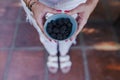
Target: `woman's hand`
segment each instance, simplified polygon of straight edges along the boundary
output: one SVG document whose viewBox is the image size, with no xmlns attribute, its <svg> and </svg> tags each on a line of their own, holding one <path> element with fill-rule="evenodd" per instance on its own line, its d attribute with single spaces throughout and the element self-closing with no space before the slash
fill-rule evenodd
<svg viewBox="0 0 120 80">
<path fill-rule="evenodd" d="M 39 2 L 38 2 L 32 6 L 33 17 L 34 17 L 37 23 L 44 35 L 48 38 L 44 33 L 44 29 L 43 31 L 44 28 L 43 28 L 45 20 L 45 15 L 48 13 L 57 14 L 55 13 L 60 13 L 62 11 L 60 10 L 56 10 L 45 5 Z M 50 40 L 50 39 L 49 38 L 49 40 Z"/>
<path fill-rule="evenodd" d="M 78 14 L 77 20 L 78 24 L 78 28 L 76 33 L 70 38 L 71 40 L 75 38 L 80 32 L 83 28 L 87 22 L 90 15 L 96 6 L 96 5 L 98 1 L 99 0 L 88 0 L 88 2 L 86 3 L 81 4 L 77 7 L 69 11 L 65 11 L 66 13 L 70 15 L 77 14 Z"/>
</svg>

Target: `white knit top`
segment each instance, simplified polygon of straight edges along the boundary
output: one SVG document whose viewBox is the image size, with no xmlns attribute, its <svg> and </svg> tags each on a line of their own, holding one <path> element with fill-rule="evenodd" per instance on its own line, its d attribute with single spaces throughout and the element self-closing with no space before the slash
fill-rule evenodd
<svg viewBox="0 0 120 80">
<path fill-rule="evenodd" d="M 88 0 L 39 0 L 39 1 L 48 6 L 56 9 L 67 10 L 73 9 L 74 8 L 78 6 L 79 4 L 84 3 Z"/>
</svg>

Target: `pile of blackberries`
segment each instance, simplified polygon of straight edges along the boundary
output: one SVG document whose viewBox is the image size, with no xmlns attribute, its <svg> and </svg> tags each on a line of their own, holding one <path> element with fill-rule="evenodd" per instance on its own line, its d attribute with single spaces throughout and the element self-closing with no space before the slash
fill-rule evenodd
<svg viewBox="0 0 120 80">
<path fill-rule="evenodd" d="M 69 18 L 59 18 L 55 20 L 51 20 L 47 25 L 47 26 L 46 30 L 49 35 L 54 39 L 59 40 L 64 40 L 68 38 L 72 30 L 72 25 L 73 25 L 70 20 Z"/>
</svg>

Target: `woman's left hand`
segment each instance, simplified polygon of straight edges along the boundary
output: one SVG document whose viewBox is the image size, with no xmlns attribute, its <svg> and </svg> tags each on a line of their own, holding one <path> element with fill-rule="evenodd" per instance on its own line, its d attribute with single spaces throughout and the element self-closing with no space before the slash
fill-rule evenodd
<svg viewBox="0 0 120 80">
<path fill-rule="evenodd" d="M 90 4 L 85 3 L 81 4 L 77 7 L 69 11 L 65 11 L 65 13 L 70 14 L 68 15 L 78 14 L 77 20 L 78 24 L 78 28 L 76 32 L 70 39 L 71 40 L 75 38 L 76 38 L 76 37 L 80 32 L 83 28 L 87 22 L 90 15 L 93 11 L 96 6 L 97 2 L 96 4 L 94 3 L 93 5 L 92 1 Z M 91 0 L 87 0 L 89 1 Z M 96 0 L 96 1 L 97 1 L 98 0 Z"/>
</svg>

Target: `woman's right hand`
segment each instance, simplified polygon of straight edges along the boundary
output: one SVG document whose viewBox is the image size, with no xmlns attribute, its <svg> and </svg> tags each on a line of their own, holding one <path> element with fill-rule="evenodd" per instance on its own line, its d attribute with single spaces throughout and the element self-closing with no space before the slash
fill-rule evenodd
<svg viewBox="0 0 120 80">
<path fill-rule="evenodd" d="M 34 17 L 39 27 L 45 36 L 46 36 L 44 33 L 44 28 L 43 28 L 45 20 L 45 16 L 47 13 L 58 14 L 56 13 L 61 13 L 61 10 L 57 10 L 49 7 L 45 5 L 40 2 L 38 2 L 32 6 L 33 17 Z M 48 38 L 48 37 L 47 36 L 47 38 Z"/>
</svg>

